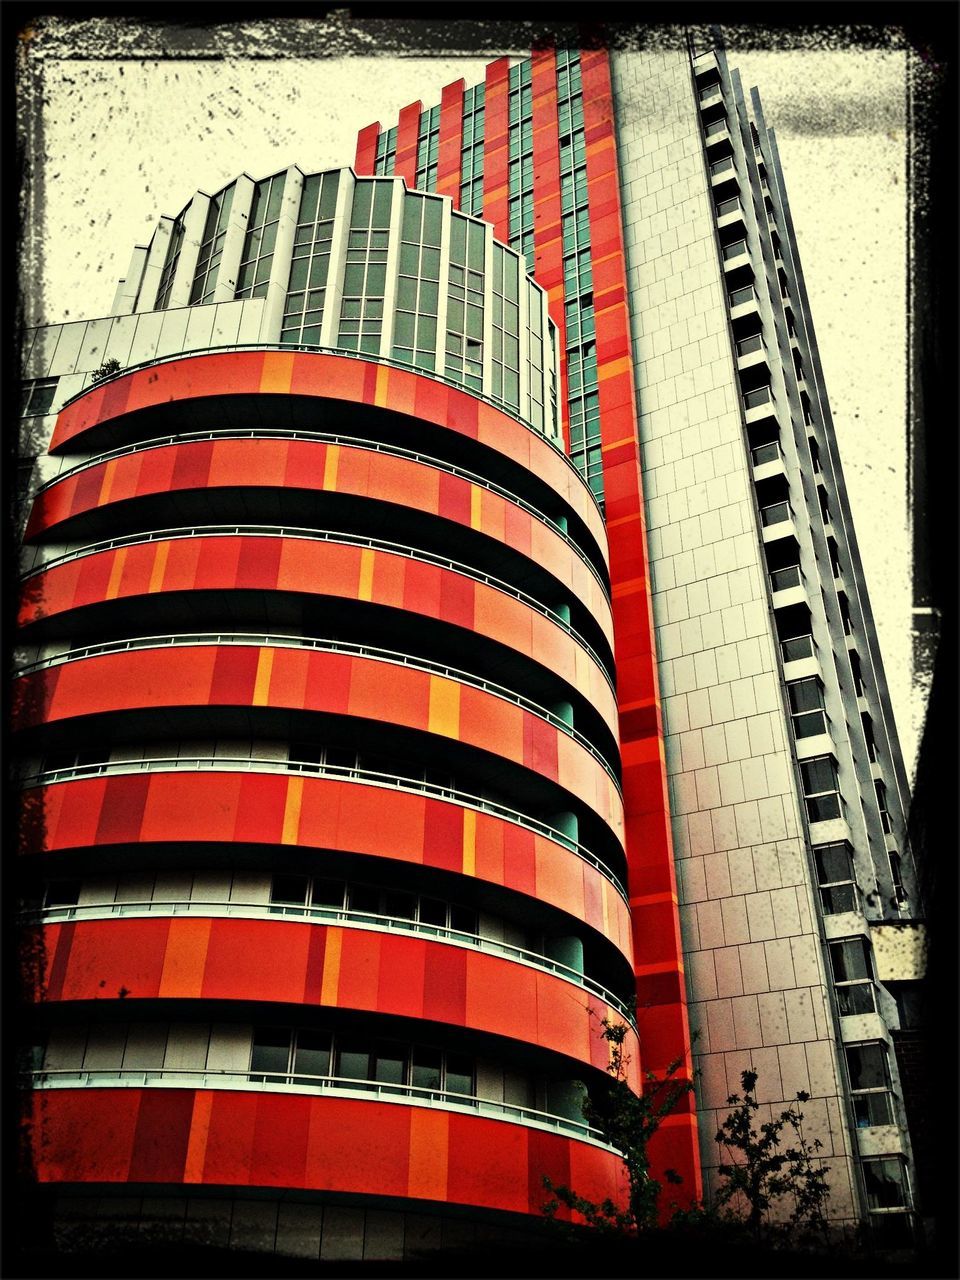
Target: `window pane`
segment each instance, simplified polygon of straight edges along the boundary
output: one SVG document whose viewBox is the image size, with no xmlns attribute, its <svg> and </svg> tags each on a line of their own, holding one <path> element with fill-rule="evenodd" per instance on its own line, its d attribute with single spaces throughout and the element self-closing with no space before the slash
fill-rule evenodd
<svg viewBox="0 0 960 1280">
<path fill-rule="evenodd" d="M 329 1074 L 330 1060 L 330 1034 L 318 1031 L 301 1031 L 298 1035 L 294 1058 L 294 1070 L 297 1074 L 312 1076 L 325 1076 Z"/>
<path fill-rule="evenodd" d="M 848 1047 L 846 1052 L 852 1088 L 858 1090 L 889 1087 L 889 1079 L 884 1051 L 879 1042 Z"/>
<path fill-rule="evenodd" d="M 870 1159 L 862 1162 L 869 1209 L 876 1209 L 902 1207 L 907 1204 L 904 1171 L 899 1161 L 894 1159 Z"/>
<path fill-rule="evenodd" d="M 273 876 L 271 891 L 271 901 L 279 903 L 301 905 L 306 903 L 308 882 L 305 876 Z"/>
<path fill-rule="evenodd" d="M 406 1083 L 406 1072 L 407 1068 L 405 1047 L 398 1045 L 381 1044 L 377 1048 L 375 1058 L 374 1078 L 378 1081 L 386 1083 L 401 1084 Z"/>
<path fill-rule="evenodd" d="M 256 1072 L 279 1074 L 285 1074 L 288 1066 L 290 1042 L 290 1033 L 284 1030 L 268 1029 L 256 1029 L 254 1035 L 251 1058 L 251 1073 Z"/>
<path fill-rule="evenodd" d="M 441 1069 L 442 1059 L 439 1051 L 417 1048 L 414 1051 L 411 1078 L 411 1083 L 418 1088 L 431 1089 L 441 1089 Z"/>
<path fill-rule="evenodd" d="M 370 1070 L 370 1054 L 366 1049 L 348 1043 L 337 1050 L 336 1076 L 349 1079 L 365 1080 L 369 1078 Z"/>
</svg>

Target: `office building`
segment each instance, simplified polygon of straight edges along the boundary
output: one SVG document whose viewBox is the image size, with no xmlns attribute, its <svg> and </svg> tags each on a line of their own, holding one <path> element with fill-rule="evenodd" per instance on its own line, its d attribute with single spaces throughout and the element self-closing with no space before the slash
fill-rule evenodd
<svg viewBox="0 0 960 1280">
<path fill-rule="evenodd" d="M 34 1153 L 65 1243 L 93 1220 L 159 1235 L 330 1257 L 384 1257 L 538 1226 L 544 1173 L 594 1199 L 624 1194 L 622 1163 L 581 1111 L 606 1076 L 602 1018 L 626 1021 L 632 1082 L 674 1069 L 698 1086 L 654 1138 L 655 1171 L 677 1170 L 681 1204 L 716 1185 L 716 1127 L 746 1068 L 773 1109 L 803 1090 L 806 1136 L 821 1141 L 837 1223 L 867 1222 L 884 1245 L 910 1240 L 918 1210 L 896 1045 L 913 1022 L 923 959 L 922 911 L 904 828 L 906 785 L 843 482 L 774 136 L 718 46 L 652 52 L 546 51 L 489 65 L 484 85 L 449 85 L 437 106 L 410 105 L 393 127 L 362 130 L 353 170 L 286 171 L 197 196 L 136 252 L 108 317 L 36 330 L 27 340 L 25 419 L 50 453 L 24 469 L 26 559 L 17 729 L 23 743 L 28 922 L 42 933 Z"/>
</svg>

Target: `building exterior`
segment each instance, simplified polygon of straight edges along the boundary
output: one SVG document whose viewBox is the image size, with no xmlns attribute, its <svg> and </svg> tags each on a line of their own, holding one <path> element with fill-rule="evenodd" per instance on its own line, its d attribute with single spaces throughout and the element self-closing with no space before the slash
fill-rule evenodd
<svg viewBox="0 0 960 1280">
<path fill-rule="evenodd" d="M 851 522 L 774 137 L 717 47 L 652 52 L 550 51 L 490 64 L 483 86 L 449 85 L 437 107 L 409 106 L 392 128 L 361 131 L 353 170 L 281 173 L 196 196 L 137 250 L 108 317 L 36 330 L 26 341 L 25 555 L 17 729 L 23 744 L 25 899 L 37 946 L 35 1170 L 67 1243 L 93 1218 L 156 1233 L 329 1257 L 394 1257 L 436 1244 L 536 1228 L 545 1174 L 596 1200 L 625 1192 L 619 1157 L 583 1120 L 581 1100 L 606 1078 L 602 1018 L 625 1021 L 633 1084 L 674 1071 L 698 1087 L 655 1136 L 655 1168 L 680 1173 L 679 1202 L 710 1194 L 716 1180 L 715 1130 L 746 1068 L 773 1109 L 805 1090 L 806 1135 L 821 1142 L 838 1223 L 868 1222 L 882 1244 L 909 1241 L 919 1211 L 896 1046 L 911 1026 L 923 961 L 922 911 L 904 827 L 907 790 Z"/>
</svg>

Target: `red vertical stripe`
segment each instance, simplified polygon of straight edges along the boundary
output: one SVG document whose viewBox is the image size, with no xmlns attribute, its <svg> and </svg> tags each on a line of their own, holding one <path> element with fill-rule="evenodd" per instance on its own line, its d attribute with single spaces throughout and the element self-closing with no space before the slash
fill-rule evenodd
<svg viewBox="0 0 960 1280">
<path fill-rule="evenodd" d="M 484 119 L 484 196 L 483 219 L 493 224 L 495 238 L 506 244 L 509 240 L 508 206 L 509 202 L 509 118 L 509 62 L 505 57 L 488 65 L 486 69 Z"/>
<path fill-rule="evenodd" d="M 400 111 L 398 123 L 396 156 L 394 168 L 394 176 L 403 177 L 411 188 L 415 186 L 417 161 L 417 144 L 420 118 L 422 109 L 419 101 L 405 107 Z"/>
<path fill-rule="evenodd" d="M 461 157 L 463 130 L 463 115 L 464 81 L 460 79 L 442 90 L 441 100 L 437 180 L 436 187 L 438 194 L 451 197 L 455 209 L 460 209 Z"/>
<path fill-rule="evenodd" d="M 379 123 L 373 123 L 360 131 L 358 135 L 354 168 L 357 175 L 362 176 L 369 176 L 374 174 L 377 142 L 381 131 Z"/>
<path fill-rule="evenodd" d="M 569 412 L 567 400 L 561 197 L 560 193 L 559 130 L 555 50 L 534 52 L 531 70 L 531 88 L 533 111 L 533 174 L 535 277 L 538 284 L 547 292 L 550 316 L 557 325 L 560 374 L 559 396 L 565 448 L 569 452 Z"/>
</svg>

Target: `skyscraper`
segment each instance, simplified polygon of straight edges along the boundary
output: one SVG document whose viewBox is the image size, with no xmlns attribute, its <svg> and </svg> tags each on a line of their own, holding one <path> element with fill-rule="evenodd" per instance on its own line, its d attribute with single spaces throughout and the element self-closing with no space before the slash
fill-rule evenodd
<svg viewBox="0 0 960 1280">
<path fill-rule="evenodd" d="M 906 787 L 850 519 L 774 138 L 717 47 L 656 52 L 550 51 L 490 64 L 484 85 L 452 84 L 434 108 L 411 104 L 392 128 L 362 131 L 353 173 L 285 171 L 196 197 L 137 251 L 108 318 L 37 331 L 28 350 L 27 418 L 60 409 L 29 523 L 21 705 L 33 911 L 46 936 L 37 1154 L 41 1179 L 57 1185 L 63 1231 L 92 1210 L 149 1227 L 334 1256 L 381 1256 L 537 1219 L 543 1172 L 590 1195 L 619 1194 L 617 1155 L 581 1121 L 580 1088 L 600 1088 L 605 1062 L 598 1018 L 627 1021 L 633 1075 L 699 1068 L 696 1104 L 667 1119 L 656 1139 L 656 1166 L 680 1171 L 684 1197 L 712 1187 L 717 1116 L 749 1067 L 773 1107 L 804 1089 L 808 1135 L 823 1142 L 837 1221 L 868 1220 L 886 1243 L 909 1237 L 915 1204 L 896 1036 L 910 1026 L 922 962 L 921 907 L 904 831 Z"/>
</svg>

